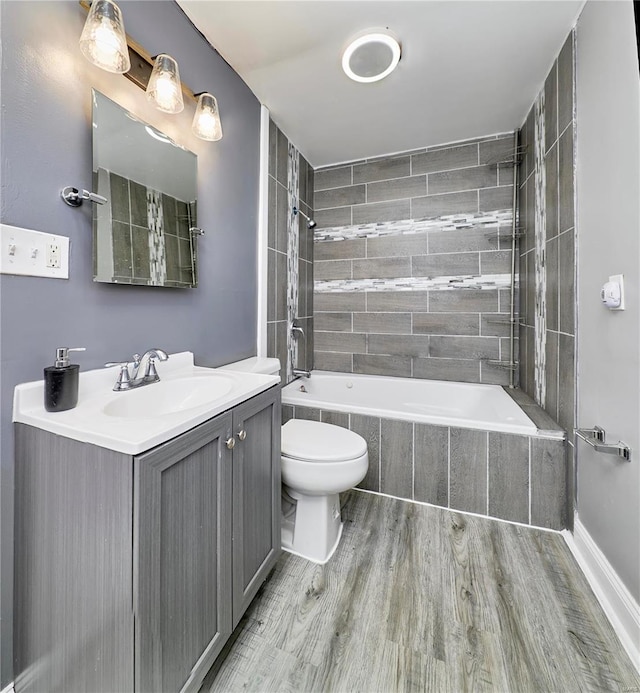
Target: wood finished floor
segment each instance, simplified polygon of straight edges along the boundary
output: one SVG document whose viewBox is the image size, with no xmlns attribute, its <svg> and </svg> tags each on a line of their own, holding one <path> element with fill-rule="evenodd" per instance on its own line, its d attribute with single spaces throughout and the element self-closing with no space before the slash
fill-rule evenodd
<svg viewBox="0 0 640 693">
<path fill-rule="evenodd" d="M 539 692 L 640 691 L 640 680 L 561 536 L 360 492 L 349 492 L 343 500 L 344 534 L 336 554 L 325 567 L 285 553 L 239 625 L 239 634 L 217 674 L 209 673 L 200 693 L 241 691 L 274 692 L 384 693 L 418 691 L 448 692 L 485 691 L 517 693 Z"/>
</svg>

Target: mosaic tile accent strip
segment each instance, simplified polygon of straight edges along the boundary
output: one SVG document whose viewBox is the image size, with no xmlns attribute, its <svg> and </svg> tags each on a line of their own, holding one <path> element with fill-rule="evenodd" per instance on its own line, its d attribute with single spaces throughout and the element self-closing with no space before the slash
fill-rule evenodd
<svg viewBox="0 0 640 693">
<path fill-rule="evenodd" d="M 318 293 L 349 292 L 384 292 L 413 291 L 421 290 L 442 291 L 462 289 L 487 290 L 510 288 L 511 280 L 511 274 L 488 274 L 483 275 L 424 277 L 408 277 L 385 279 L 366 279 L 318 280 L 314 281 L 314 291 Z"/>
<path fill-rule="evenodd" d="M 299 217 L 293 215 L 292 209 L 299 206 L 299 153 L 295 146 L 289 142 L 288 147 L 287 174 L 287 192 L 288 208 L 287 231 L 287 367 L 287 381 L 293 377 L 293 368 L 298 362 L 298 340 L 294 338 L 290 328 L 298 314 L 298 290 L 299 272 L 298 268 L 299 256 Z"/>
<path fill-rule="evenodd" d="M 465 229 L 497 228 L 504 225 L 510 225 L 512 221 L 512 209 L 500 209 L 488 213 L 476 214 L 445 215 L 439 217 L 423 219 L 415 219 L 333 227 L 316 230 L 314 236 L 314 242 L 336 241 L 363 238 L 371 238 L 430 232 L 440 232 Z"/>
<path fill-rule="evenodd" d="M 534 211 L 535 245 L 534 249 L 535 267 L 535 298 L 534 347 L 535 351 L 534 364 L 534 398 L 538 404 L 544 405 L 546 394 L 546 339 L 547 335 L 546 324 L 547 309 L 546 302 L 546 195 L 545 138 L 545 93 L 542 89 L 535 104 L 534 119 L 534 178 L 535 192 Z"/>
<path fill-rule="evenodd" d="M 162 194 L 158 191 L 148 188 L 147 191 L 147 211 L 149 235 L 150 272 L 151 274 L 150 285 L 164 285 L 167 276 L 166 269 L 166 253 L 164 235 L 164 220 L 162 200 Z"/>
</svg>

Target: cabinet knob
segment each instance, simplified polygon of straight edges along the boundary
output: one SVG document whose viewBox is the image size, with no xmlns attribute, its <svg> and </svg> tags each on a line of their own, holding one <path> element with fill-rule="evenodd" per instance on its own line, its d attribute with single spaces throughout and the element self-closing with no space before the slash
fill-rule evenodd
<svg viewBox="0 0 640 693">
<path fill-rule="evenodd" d="M 234 437 L 230 437 L 226 442 L 226 445 L 228 449 L 233 449 L 235 446 L 236 442 Z"/>
<path fill-rule="evenodd" d="M 245 430 L 240 430 L 237 435 L 238 435 L 238 439 L 243 442 L 246 438 L 247 434 Z"/>
</svg>

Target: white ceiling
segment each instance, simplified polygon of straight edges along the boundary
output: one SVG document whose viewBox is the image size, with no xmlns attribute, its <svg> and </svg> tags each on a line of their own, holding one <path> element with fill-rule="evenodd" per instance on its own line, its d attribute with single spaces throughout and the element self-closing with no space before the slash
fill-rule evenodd
<svg viewBox="0 0 640 693">
<path fill-rule="evenodd" d="M 584 4 L 584 0 L 351 0 L 177 0 L 187 15 L 270 111 L 273 119 L 315 167 L 514 130 L 521 125 L 567 35 Z M 352 35 L 371 27 L 386 27 L 401 40 L 402 58 L 396 71 L 380 82 L 365 85 L 348 80 L 341 68 L 341 53 Z M 224 103 L 219 104 L 224 119 Z"/>
</svg>

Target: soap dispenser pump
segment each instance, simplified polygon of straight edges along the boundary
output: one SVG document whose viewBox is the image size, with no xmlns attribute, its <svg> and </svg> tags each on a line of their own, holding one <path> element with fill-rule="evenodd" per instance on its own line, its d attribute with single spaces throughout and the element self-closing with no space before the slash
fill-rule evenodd
<svg viewBox="0 0 640 693">
<path fill-rule="evenodd" d="M 69 364 L 69 352 L 76 351 L 85 351 L 85 348 L 74 348 L 62 347 L 56 349 L 56 358 L 54 366 L 44 367 L 44 405 L 47 412 L 59 412 L 74 408 L 78 400 L 79 378 L 79 364 Z"/>
</svg>

